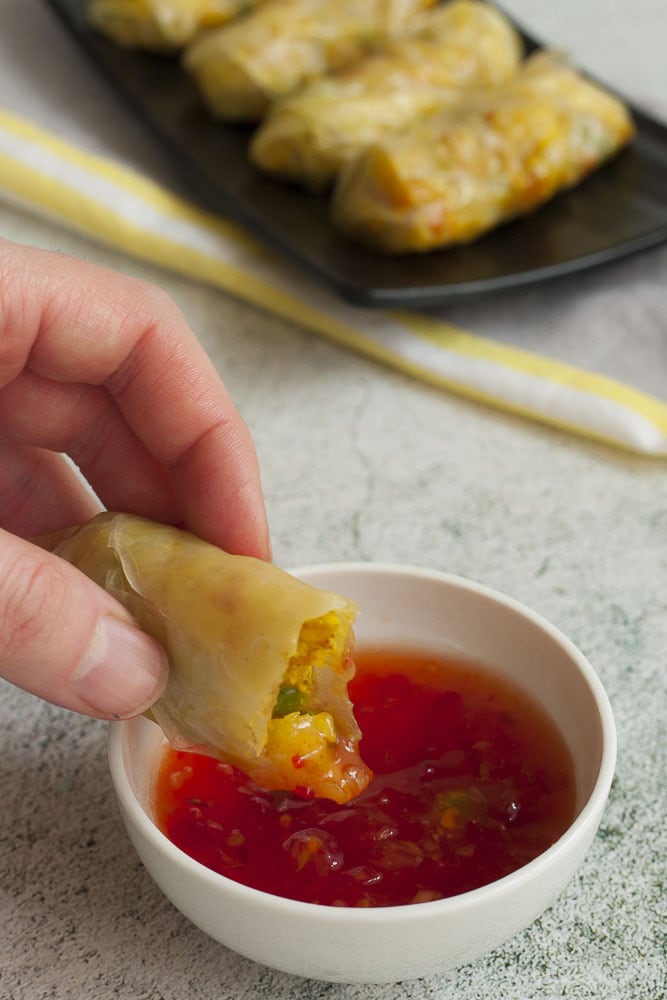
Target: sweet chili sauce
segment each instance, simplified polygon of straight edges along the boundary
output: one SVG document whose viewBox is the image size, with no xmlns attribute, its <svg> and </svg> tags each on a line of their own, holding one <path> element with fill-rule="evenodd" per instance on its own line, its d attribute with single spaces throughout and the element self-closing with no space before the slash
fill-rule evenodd
<svg viewBox="0 0 667 1000">
<path fill-rule="evenodd" d="M 276 895 L 320 904 L 342 906 L 389 906 L 444 898 L 487 884 L 519 868 L 549 847 L 565 830 L 574 816 L 575 782 L 572 760 L 561 736 L 543 710 L 518 689 L 489 672 L 469 664 L 417 654 L 365 650 L 356 654 L 357 675 L 348 687 L 362 733 L 361 755 L 375 773 L 367 791 L 343 806 L 313 796 L 306 787 L 295 793 L 265 791 L 232 766 L 196 754 L 167 750 L 157 779 L 157 821 L 171 841 L 202 864 L 239 882 Z"/>
</svg>

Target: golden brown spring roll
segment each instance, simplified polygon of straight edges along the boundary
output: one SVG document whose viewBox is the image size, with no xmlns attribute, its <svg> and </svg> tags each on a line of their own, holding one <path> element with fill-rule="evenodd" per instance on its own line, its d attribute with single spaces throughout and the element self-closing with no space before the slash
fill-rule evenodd
<svg viewBox="0 0 667 1000">
<path fill-rule="evenodd" d="M 227 121 L 255 121 L 263 116 L 272 100 L 290 93 L 303 83 L 350 61 L 371 47 L 404 30 L 415 13 L 433 5 L 434 0 L 332 0 L 267 0 L 262 6 L 233 24 L 208 32 L 187 48 L 184 58 L 184 65 L 197 84 L 212 115 Z"/>
<path fill-rule="evenodd" d="M 417 17 L 407 36 L 389 41 L 378 50 L 333 73 L 305 85 L 292 96 L 274 103 L 254 136 L 250 148 L 251 159 L 262 170 L 316 191 L 328 187 L 345 162 L 361 149 L 433 111 L 442 111 L 458 102 L 470 88 L 502 84 L 516 72 L 523 51 L 520 37 L 503 15 L 481 0 L 453 0 Z"/>
<path fill-rule="evenodd" d="M 260 0 L 91 0 L 88 9 L 88 19 L 91 25 L 122 47 L 164 52 L 178 51 L 191 41 L 199 31 L 226 23 L 255 4 Z"/>
<path fill-rule="evenodd" d="M 312 587 L 271 564 L 249 557 L 233 556 L 187 532 L 128 515 L 107 513 L 96 517 L 53 548 L 54 553 L 73 564 L 120 601 L 133 615 L 141 627 L 163 644 L 170 666 L 166 690 L 150 711 L 173 747 L 205 753 L 236 765 L 259 784 L 270 789 L 308 788 L 315 794 L 343 803 L 363 790 L 371 776 L 358 754 L 359 731 L 346 690 L 355 669 L 351 657 L 355 605 L 344 597 Z"/>
<path fill-rule="evenodd" d="M 332 204 L 333 224 L 353 238 L 385 254 L 411 253 L 471 241 L 502 222 L 540 206 L 558 192 L 579 182 L 629 142 L 635 132 L 631 116 L 621 101 L 569 68 L 562 59 L 547 52 L 531 57 L 516 77 L 503 87 L 446 113 L 429 116 L 397 136 L 372 145 L 352 160 L 339 175 Z"/>
</svg>

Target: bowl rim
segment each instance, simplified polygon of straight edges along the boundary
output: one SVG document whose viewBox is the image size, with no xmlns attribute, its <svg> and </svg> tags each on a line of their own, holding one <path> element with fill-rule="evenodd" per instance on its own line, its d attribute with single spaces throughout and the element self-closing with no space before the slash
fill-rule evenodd
<svg viewBox="0 0 667 1000">
<path fill-rule="evenodd" d="M 575 663 L 590 689 L 599 714 L 602 742 L 599 768 L 591 792 L 570 826 L 552 845 L 531 861 L 500 879 L 461 894 L 417 904 L 411 903 L 393 906 L 361 908 L 328 906 L 275 895 L 240 883 L 212 870 L 184 853 L 159 828 L 140 803 L 132 788 L 123 764 L 123 735 L 129 725 L 137 723 L 137 719 L 111 721 L 108 725 L 107 753 L 112 782 L 122 810 L 142 835 L 163 858 L 193 877 L 224 889 L 228 896 L 260 906 L 279 909 L 285 917 L 289 913 L 310 920 L 350 921 L 360 925 L 381 924 L 405 917 L 407 910 L 412 921 L 463 911 L 515 891 L 566 856 L 576 842 L 594 834 L 609 793 L 616 766 L 617 734 L 611 703 L 599 677 L 586 657 L 564 633 L 539 613 L 507 594 L 463 576 L 406 563 L 384 563 L 353 561 L 306 565 L 288 570 L 293 576 L 308 578 L 311 574 L 344 573 L 355 575 L 412 576 L 444 583 L 485 597 L 530 620 L 560 645 Z"/>
</svg>

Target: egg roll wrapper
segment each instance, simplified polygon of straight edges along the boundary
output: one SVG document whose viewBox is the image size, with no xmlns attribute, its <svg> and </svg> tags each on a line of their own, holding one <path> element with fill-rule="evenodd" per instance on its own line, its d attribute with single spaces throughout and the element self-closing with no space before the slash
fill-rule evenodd
<svg viewBox="0 0 667 1000">
<path fill-rule="evenodd" d="M 405 36 L 393 40 L 337 71 L 304 85 L 293 95 L 273 103 L 250 144 L 250 158 L 261 170 L 315 191 L 327 189 L 345 162 L 366 146 L 405 127 L 426 114 L 447 109 L 464 99 L 469 89 L 502 84 L 516 74 L 522 54 L 522 42 L 516 30 L 500 12 L 480 0 L 452 0 L 414 18 Z"/>
<path fill-rule="evenodd" d="M 558 54 L 543 52 L 528 59 L 514 78 L 505 85 L 475 96 L 446 113 L 429 115 L 399 135 L 372 144 L 351 160 L 339 174 L 332 200 L 332 223 L 352 238 L 384 254 L 412 253 L 472 241 L 492 228 L 516 216 L 529 213 L 561 191 L 578 183 L 632 140 L 634 127 L 629 111 L 620 100 L 571 69 Z"/>
<path fill-rule="evenodd" d="M 264 787 L 283 789 L 306 786 L 316 794 L 343 802 L 362 791 L 371 775 L 357 754 L 360 735 L 347 692 L 347 683 L 355 671 L 351 654 L 356 606 L 344 597 L 315 588 L 269 563 L 249 557 L 231 555 L 189 533 L 130 515 L 105 513 L 94 518 L 54 548 L 54 552 L 74 565 L 127 607 L 142 629 L 162 643 L 170 662 L 166 689 L 149 713 L 175 748 L 200 752 L 235 765 Z M 303 709 L 276 720 L 273 714 L 282 684 L 295 676 L 306 679 Z"/>
<path fill-rule="evenodd" d="M 91 0 L 87 10 L 88 21 L 97 30 L 122 47 L 127 48 L 169 53 L 183 49 L 199 32 L 228 22 L 255 4 L 259 0 Z"/>
<path fill-rule="evenodd" d="M 234 23 L 206 33 L 194 41 L 185 51 L 183 64 L 195 81 L 210 112 L 214 117 L 229 121 L 256 121 L 262 118 L 272 101 L 293 91 L 299 86 L 352 60 L 375 45 L 403 31 L 414 14 L 433 5 L 434 0 L 332 0 L 269 0 Z"/>
</svg>

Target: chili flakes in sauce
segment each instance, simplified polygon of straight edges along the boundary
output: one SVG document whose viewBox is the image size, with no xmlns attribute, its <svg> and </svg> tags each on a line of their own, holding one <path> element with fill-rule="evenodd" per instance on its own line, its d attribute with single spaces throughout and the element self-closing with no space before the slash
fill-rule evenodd
<svg viewBox="0 0 667 1000">
<path fill-rule="evenodd" d="M 569 825 L 574 814 L 575 782 L 572 761 L 561 735 L 540 707 L 514 686 L 475 665 L 418 654 L 363 650 L 356 653 L 357 674 L 348 687 L 362 733 L 361 754 L 375 775 L 363 794 L 343 806 L 314 796 L 306 786 L 293 793 L 265 791 L 234 767 L 206 757 L 170 749 L 164 754 L 157 785 L 157 816 L 160 827 L 179 848 L 209 868 L 239 882 L 276 895 L 324 905 L 363 907 L 399 905 L 445 898 L 485 885 L 521 867 L 553 844 Z"/>
</svg>

